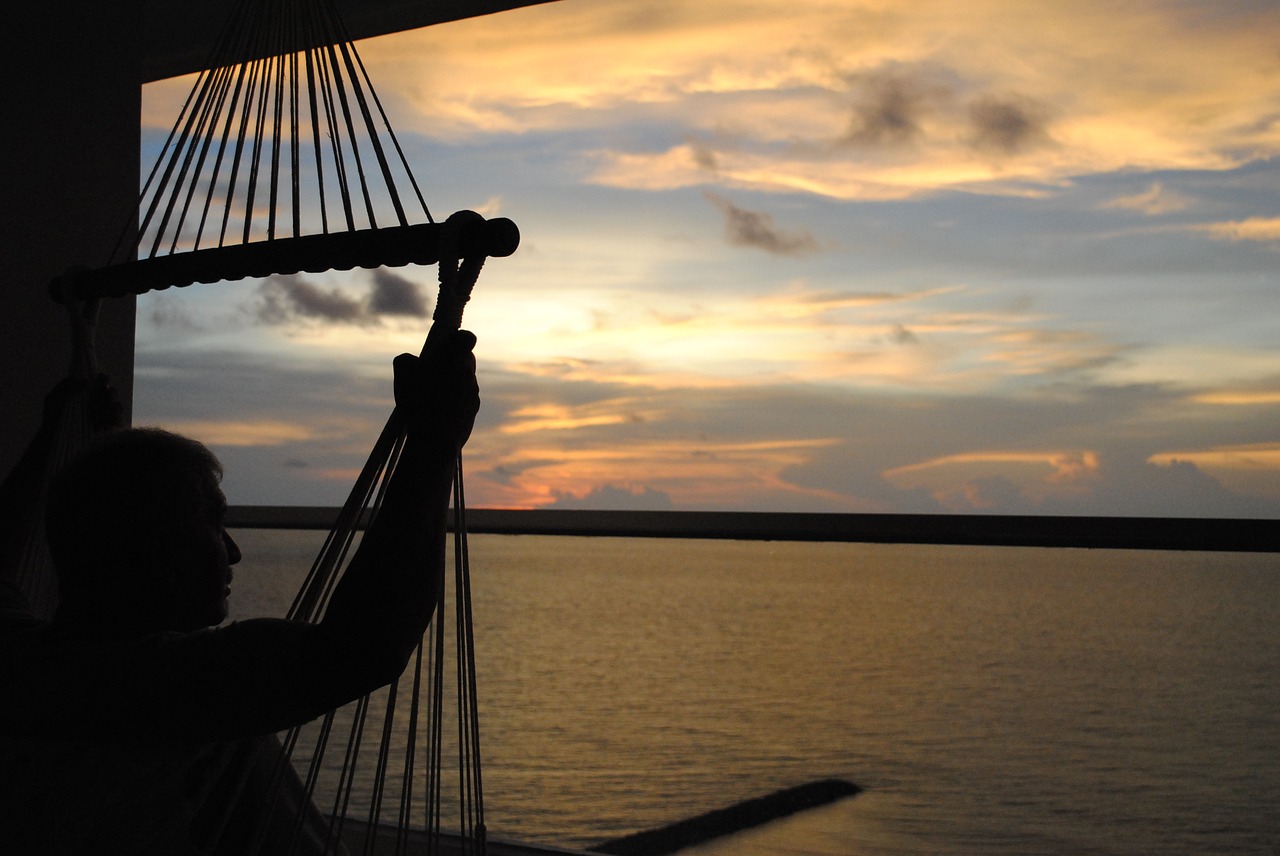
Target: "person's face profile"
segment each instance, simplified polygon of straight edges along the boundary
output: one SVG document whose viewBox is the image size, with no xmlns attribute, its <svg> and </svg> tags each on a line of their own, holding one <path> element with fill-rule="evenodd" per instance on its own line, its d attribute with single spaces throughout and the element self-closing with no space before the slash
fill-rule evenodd
<svg viewBox="0 0 1280 856">
<path fill-rule="evenodd" d="M 199 501 L 162 524 L 165 545 L 160 561 L 164 565 L 151 571 L 168 578 L 169 603 L 160 605 L 160 620 L 166 630 L 190 631 L 218 625 L 226 618 L 233 574 L 231 568 L 241 560 L 240 549 L 224 527 L 226 501 L 222 492 L 211 479 Z"/>
</svg>

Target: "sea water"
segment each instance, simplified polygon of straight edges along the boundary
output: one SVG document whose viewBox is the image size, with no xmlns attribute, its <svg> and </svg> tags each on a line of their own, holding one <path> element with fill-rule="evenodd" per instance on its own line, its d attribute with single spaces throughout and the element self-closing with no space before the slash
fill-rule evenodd
<svg viewBox="0 0 1280 856">
<path fill-rule="evenodd" d="M 1276 555 L 474 535 L 470 540 L 487 825 L 491 836 L 575 848 L 672 822 L 808 781 L 839 776 L 866 789 L 856 797 L 699 848 L 701 854 L 1269 854 L 1280 854 L 1280 558 Z M 233 588 L 233 616 L 281 613 L 322 541 L 321 533 L 246 530 L 234 533 L 245 552 Z"/>
</svg>

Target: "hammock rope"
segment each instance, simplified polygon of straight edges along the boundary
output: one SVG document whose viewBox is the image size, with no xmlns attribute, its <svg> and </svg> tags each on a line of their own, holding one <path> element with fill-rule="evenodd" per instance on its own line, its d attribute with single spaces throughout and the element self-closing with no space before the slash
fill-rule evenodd
<svg viewBox="0 0 1280 856">
<path fill-rule="evenodd" d="M 57 407 L 56 421 L 52 424 L 49 450 L 43 471 L 33 482 L 36 493 L 25 507 L 26 520 L 14 521 L 21 532 L 13 580 L 23 592 L 33 615 L 46 620 L 52 618 L 58 603 L 57 579 L 44 535 L 45 508 L 48 490 L 55 477 L 96 437 L 112 427 L 110 408 L 112 402 L 106 399 L 107 392 L 99 378 L 95 344 L 98 301 L 65 300 L 65 307 L 71 343 L 67 377 L 46 401 L 46 408 Z"/>
<path fill-rule="evenodd" d="M 107 267 L 67 274 L 50 291 L 82 299 L 144 293 L 156 289 L 272 275 L 438 262 L 441 226 L 435 221 L 356 46 L 351 42 L 331 0 L 240 0 L 205 72 L 200 72 L 142 187 L 137 228 L 124 228 Z M 461 237 L 467 255 L 507 256 L 518 246 L 518 232 L 510 221 L 500 218 L 470 226 Z M 303 157 L 303 139 L 309 136 L 312 158 Z M 411 215 L 405 199 L 415 201 L 418 213 Z M 296 39 L 308 47 L 285 51 Z"/>
<path fill-rule="evenodd" d="M 376 744 L 366 818 L 365 851 L 371 853 L 387 800 L 395 801 L 393 820 L 399 853 L 404 851 L 418 815 L 423 816 L 428 852 L 438 852 L 441 831 L 445 627 L 443 578 L 433 626 L 415 654 L 408 698 L 403 700 L 399 681 L 377 694 L 383 713 L 379 732 L 370 739 L 371 697 L 362 698 L 346 711 L 349 722 L 340 722 L 337 710 L 324 716 L 311 741 L 312 753 L 304 786 L 308 799 L 314 799 L 337 728 L 346 729 L 332 811 L 331 844 L 342 838 L 366 743 Z M 457 685 L 460 836 L 466 852 L 485 853 L 486 834 L 483 819 L 477 693 L 469 552 L 466 536 L 462 460 L 456 462 L 453 494 L 456 662 Z M 406 440 L 403 416 L 393 410 L 295 599 L 289 619 L 318 621 L 347 563 L 359 526 L 375 519 Z M 445 222 L 445 258 L 439 272 L 441 287 L 434 318 L 423 348 L 424 356 L 450 331 L 456 330 L 484 259 L 457 258 L 458 234 L 479 215 L 461 211 Z M 283 758 L 292 758 L 308 727 L 302 726 L 289 731 L 283 742 Z M 416 792 L 417 754 L 424 735 L 427 757 L 421 797 Z M 296 819 L 293 842 L 300 841 L 302 817 Z M 398 753 L 403 757 L 397 771 L 391 756 Z M 389 783 L 398 778 L 400 785 L 395 793 Z M 424 676 L 428 703 L 422 705 Z"/>
<path fill-rule="evenodd" d="M 414 264 L 437 264 L 440 290 L 422 353 L 427 356 L 460 326 L 464 309 L 487 257 L 508 256 L 518 247 L 519 233 L 512 221 L 461 210 L 439 224 L 433 219 L 401 144 L 332 0 L 240 0 L 205 70 L 198 75 L 141 188 L 136 228 L 126 228 L 106 267 L 68 272 L 50 284 L 51 294 L 69 307 L 152 290 L 253 277 Z M 475 646 L 461 457 L 457 459 L 453 490 L 454 630 L 457 724 L 456 747 L 445 735 L 446 591 L 442 577 L 431 626 L 414 655 L 411 671 L 389 687 L 281 736 L 281 763 L 272 776 L 277 789 L 294 762 L 306 797 L 331 811 L 327 847 L 338 848 L 349 818 L 365 817 L 364 853 L 372 853 L 379 830 L 394 825 L 397 854 L 424 839 L 427 853 L 439 852 L 444 813 L 443 758 L 456 752 L 459 767 L 458 820 L 463 852 L 484 854 L 486 845 L 480 758 Z M 375 519 L 407 439 L 404 415 L 393 409 L 288 612 L 290 620 L 319 621 L 352 555 L 359 529 Z M 292 848 L 302 840 L 304 818 L 299 814 L 292 830 Z"/>
</svg>

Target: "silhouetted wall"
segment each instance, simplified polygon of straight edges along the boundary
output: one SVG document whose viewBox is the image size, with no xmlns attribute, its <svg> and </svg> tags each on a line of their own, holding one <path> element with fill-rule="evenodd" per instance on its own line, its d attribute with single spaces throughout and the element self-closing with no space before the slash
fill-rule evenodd
<svg viewBox="0 0 1280 856">
<path fill-rule="evenodd" d="M 0 100 L 4 129 L 0 136 L 0 232 L 4 241 L 4 264 L 0 279 L 0 392 L 3 396 L 3 418 L 0 424 L 0 474 L 8 471 L 38 423 L 43 396 L 66 373 L 71 343 L 64 311 L 47 297 L 47 281 L 71 265 L 105 263 L 123 226 L 134 219 L 139 181 L 140 88 L 137 84 L 135 32 L 116 4 L 85 0 L 25 2 L 6 22 L 0 54 Z M 134 301 L 121 299 L 106 306 L 99 324 L 99 352 L 104 369 L 112 375 L 128 406 L 132 387 Z"/>
</svg>

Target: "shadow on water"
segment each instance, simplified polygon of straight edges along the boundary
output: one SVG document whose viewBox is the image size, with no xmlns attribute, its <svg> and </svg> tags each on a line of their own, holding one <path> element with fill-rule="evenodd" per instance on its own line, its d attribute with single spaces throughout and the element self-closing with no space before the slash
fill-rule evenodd
<svg viewBox="0 0 1280 856">
<path fill-rule="evenodd" d="M 772 821 L 856 795 L 860 790 L 855 784 L 839 779 L 825 779 L 778 791 L 766 796 L 743 801 L 730 806 L 658 828 L 610 840 L 591 848 L 593 852 L 622 856 L 662 856 L 721 837 L 766 824 Z"/>
</svg>

